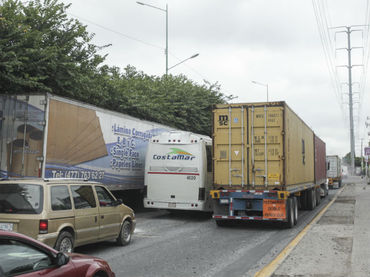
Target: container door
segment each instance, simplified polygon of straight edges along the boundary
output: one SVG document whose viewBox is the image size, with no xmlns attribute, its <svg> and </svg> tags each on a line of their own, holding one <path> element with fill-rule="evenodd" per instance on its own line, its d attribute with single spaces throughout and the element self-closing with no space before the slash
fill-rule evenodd
<svg viewBox="0 0 370 277">
<path fill-rule="evenodd" d="M 1 177 L 21 177 L 25 176 L 36 177 L 41 177 L 41 171 L 43 163 L 43 145 L 45 122 L 45 96 L 15 96 L 3 95 L 0 98 L 0 158 Z"/>
<path fill-rule="evenodd" d="M 252 188 L 267 189 L 279 188 L 284 181 L 283 178 L 284 167 L 283 156 L 283 130 L 284 126 L 283 113 L 283 107 L 279 106 L 270 106 L 260 105 L 258 106 L 250 106 L 248 110 L 248 123 L 249 145 L 249 178 Z"/>
<path fill-rule="evenodd" d="M 214 183 L 216 188 L 225 188 L 235 187 L 246 188 L 251 183 L 248 175 L 249 165 L 248 160 L 250 159 L 249 150 L 248 119 L 248 106 L 230 106 L 228 107 L 214 110 L 214 138 L 213 142 L 214 148 Z"/>
</svg>

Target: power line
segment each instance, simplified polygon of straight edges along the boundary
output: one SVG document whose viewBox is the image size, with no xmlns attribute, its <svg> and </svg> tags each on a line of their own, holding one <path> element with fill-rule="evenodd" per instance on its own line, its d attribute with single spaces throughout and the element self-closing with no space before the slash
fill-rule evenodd
<svg viewBox="0 0 370 277">
<path fill-rule="evenodd" d="M 86 22 L 108 31 L 114 33 L 118 35 L 137 42 L 144 44 L 151 47 L 163 50 L 165 50 L 165 48 L 142 40 L 123 33 L 117 31 L 102 25 L 94 22 L 85 18 L 83 18 L 81 17 L 68 12 L 69 15 Z M 189 68 L 189 69 L 199 76 L 204 80 L 207 80 L 207 78 L 193 68 L 189 66 L 186 64 L 183 65 Z M 169 53 L 170 55 L 179 61 L 181 60 L 170 52 Z"/>
<path fill-rule="evenodd" d="M 142 40 L 134 37 L 117 31 L 94 22 L 85 18 L 83 18 L 79 16 L 77 16 L 68 12 L 67 14 L 68 14 L 76 18 L 89 23 L 90 24 L 94 25 L 103 29 L 109 31 L 118 35 L 134 41 L 159 49 L 164 50 L 165 48 Z"/>
</svg>

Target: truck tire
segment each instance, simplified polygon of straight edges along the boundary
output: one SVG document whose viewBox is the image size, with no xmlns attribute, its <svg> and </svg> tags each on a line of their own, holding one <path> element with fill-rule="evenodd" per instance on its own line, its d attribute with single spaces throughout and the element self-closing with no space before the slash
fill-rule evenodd
<svg viewBox="0 0 370 277">
<path fill-rule="evenodd" d="M 294 225 L 296 225 L 298 221 L 298 202 L 297 197 L 293 197 L 292 200 L 293 198 L 294 212 Z"/>
<path fill-rule="evenodd" d="M 286 228 L 293 228 L 294 226 L 294 203 L 292 198 L 288 198 L 287 201 L 287 217 L 287 221 L 283 223 L 283 226 Z"/>
<path fill-rule="evenodd" d="M 321 196 L 320 187 L 319 187 L 315 189 L 316 193 L 316 206 L 318 206 L 321 202 Z"/>
<path fill-rule="evenodd" d="M 316 204 L 316 190 L 314 189 L 310 189 L 306 191 L 307 197 L 307 206 L 308 210 L 313 210 L 315 208 Z"/>
<path fill-rule="evenodd" d="M 306 210 L 307 208 L 307 191 L 303 191 L 302 193 L 301 191 L 301 194 L 299 198 L 300 206 L 300 207 L 302 210 Z"/>
</svg>

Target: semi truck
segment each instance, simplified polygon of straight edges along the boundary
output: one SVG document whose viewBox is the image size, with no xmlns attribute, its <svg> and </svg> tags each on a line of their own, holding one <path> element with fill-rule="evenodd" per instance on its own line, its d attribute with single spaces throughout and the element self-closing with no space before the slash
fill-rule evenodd
<svg viewBox="0 0 370 277">
<path fill-rule="evenodd" d="M 333 188 L 335 185 L 339 187 L 341 187 L 342 183 L 342 178 L 341 161 L 340 157 L 337 155 L 329 155 L 326 157 L 327 165 L 327 172 L 328 182 L 329 188 Z"/>
<path fill-rule="evenodd" d="M 145 190 L 144 207 L 149 208 L 154 208 L 174 210 L 211 211 L 211 203 L 209 194 L 212 184 L 212 158 L 211 154 L 212 140 L 210 137 L 183 131 L 172 131 L 165 132 L 156 137 L 149 142 L 145 165 Z"/>
<path fill-rule="evenodd" d="M 120 113 L 100 108 L 77 101 L 49 94 L 39 94 L 35 95 L 0 95 L 0 158 L 1 178 L 14 177 L 71 178 L 80 178 L 97 181 L 105 184 L 113 191 L 144 190 L 144 179 L 145 157 L 149 140 L 154 138 L 163 132 L 173 130 L 173 128 L 152 122 L 142 120 Z"/>
<path fill-rule="evenodd" d="M 210 193 L 213 204 L 213 218 L 220 227 L 232 220 L 277 221 L 290 228 L 296 224 L 298 219 L 298 209 L 314 209 L 320 202 L 321 189 L 325 186 L 326 178 L 325 155 L 325 143 L 315 135 L 313 131 L 293 112 L 285 102 L 267 102 L 263 103 L 240 103 L 216 105 L 213 111 L 213 161 L 214 165 L 213 188 Z"/>
</svg>

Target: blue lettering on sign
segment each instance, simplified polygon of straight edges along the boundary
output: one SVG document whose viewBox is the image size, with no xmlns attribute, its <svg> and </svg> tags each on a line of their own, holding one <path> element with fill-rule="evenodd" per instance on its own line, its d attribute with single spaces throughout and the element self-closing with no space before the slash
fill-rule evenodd
<svg viewBox="0 0 370 277">
<path fill-rule="evenodd" d="M 140 158 L 140 153 L 136 149 L 138 139 L 142 140 L 144 143 L 154 136 L 151 132 L 147 131 L 140 131 L 135 128 L 131 129 L 121 125 L 117 124 L 112 124 L 112 131 L 114 135 L 117 135 L 117 139 L 115 144 L 111 147 L 109 152 L 112 157 L 110 164 L 112 169 L 119 171 L 122 169 L 130 169 L 139 170 L 143 169 L 144 165 Z"/>
</svg>

